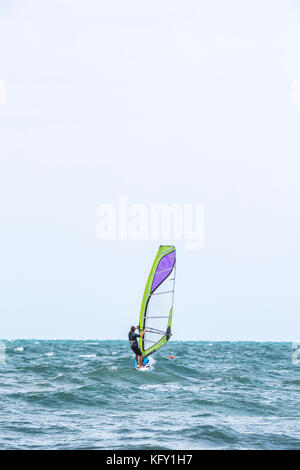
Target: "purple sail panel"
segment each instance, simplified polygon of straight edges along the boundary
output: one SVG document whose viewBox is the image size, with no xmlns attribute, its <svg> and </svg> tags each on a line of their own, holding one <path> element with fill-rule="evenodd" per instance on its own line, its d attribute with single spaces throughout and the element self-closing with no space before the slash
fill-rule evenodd
<svg viewBox="0 0 300 470">
<path fill-rule="evenodd" d="M 158 265 L 154 276 L 154 280 L 152 285 L 151 292 L 152 293 L 157 287 L 159 285 L 168 277 L 174 265 L 175 261 L 175 250 L 168 254 L 163 257 L 160 261 Z"/>
</svg>

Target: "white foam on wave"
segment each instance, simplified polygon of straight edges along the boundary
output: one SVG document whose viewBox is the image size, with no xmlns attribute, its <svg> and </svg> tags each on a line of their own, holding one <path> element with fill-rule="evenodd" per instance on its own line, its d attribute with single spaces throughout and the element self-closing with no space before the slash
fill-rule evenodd
<svg viewBox="0 0 300 470">
<path fill-rule="evenodd" d="M 114 371 L 112 370 L 116 370 L 119 368 L 116 366 L 111 366 L 107 368 L 109 369 L 108 370 Z"/>
<path fill-rule="evenodd" d="M 50 352 L 46 353 L 46 356 L 50 357 L 54 356 L 54 352 Z"/>
<path fill-rule="evenodd" d="M 196 393 L 200 391 L 200 390 L 204 390 L 206 388 L 201 388 L 197 385 L 189 385 L 174 383 L 167 383 L 165 384 L 144 384 L 139 386 L 138 388 L 144 390 L 156 390 L 160 392 L 174 392 L 179 390 L 190 391 Z"/>
<path fill-rule="evenodd" d="M 79 355 L 79 357 L 90 358 L 92 357 L 96 357 L 96 354 L 88 354 L 86 355 Z"/>
<path fill-rule="evenodd" d="M 180 385 L 172 383 L 168 384 L 145 384 L 138 387 L 139 388 L 145 390 L 154 390 L 152 389 L 159 391 L 175 391 L 183 387 L 180 386 Z"/>
<path fill-rule="evenodd" d="M 137 369 L 142 372 L 148 372 L 149 370 L 149 368 L 148 367 L 145 367 Z"/>
<path fill-rule="evenodd" d="M 20 352 L 24 351 L 24 347 L 18 347 L 13 350 L 16 351 Z"/>
</svg>

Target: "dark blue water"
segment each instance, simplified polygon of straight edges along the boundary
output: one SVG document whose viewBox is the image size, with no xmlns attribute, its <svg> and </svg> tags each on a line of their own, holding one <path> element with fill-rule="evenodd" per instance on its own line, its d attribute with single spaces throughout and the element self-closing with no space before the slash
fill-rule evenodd
<svg viewBox="0 0 300 470">
<path fill-rule="evenodd" d="M 300 366 L 292 358 L 292 343 L 171 342 L 153 357 L 155 361 L 151 372 L 136 371 L 132 366 L 132 358 L 127 342 L 119 341 L 18 341 L 4 341 L 6 351 L 1 351 L 0 376 L 0 449 L 7 449 L 296 449 L 300 447 Z M 175 356 L 174 360 L 168 359 L 171 354 Z"/>
</svg>

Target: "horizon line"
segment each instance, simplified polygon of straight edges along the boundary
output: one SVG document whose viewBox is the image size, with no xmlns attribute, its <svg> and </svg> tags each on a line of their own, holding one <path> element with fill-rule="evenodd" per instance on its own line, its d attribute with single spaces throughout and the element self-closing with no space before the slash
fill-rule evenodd
<svg viewBox="0 0 300 470">
<path fill-rule="evenodd" d="M 17 341 L 34 341 L 32 340 L 39 341 L 100 341 L 123 341 L 127 343 L 129 340 L 122 338 L 118 339 L 114 338 L 115 339 L 108 338 L 104 339 L 96 338 L 39 338 L 35 337 L 27 338 L 19 338 L 1 338 L 0 341 L 6 341 L 10 342 Z M 172 343 L 177 342 L 201 342 L 205 343 L 228 342 L 232 343 L 237 342 L 244 342 L 267 343 L 291 343 L 300 342 L 300 340 L 269 340 L 271 339 L 266 340 L 244 339 L 234 339 L 230 340 L 226 339 L 210 340 L 199 339 L 195 340 L 195 339 L 190 340 L 186 339 L 178 340 L 172 340 Z"/>
</svg>

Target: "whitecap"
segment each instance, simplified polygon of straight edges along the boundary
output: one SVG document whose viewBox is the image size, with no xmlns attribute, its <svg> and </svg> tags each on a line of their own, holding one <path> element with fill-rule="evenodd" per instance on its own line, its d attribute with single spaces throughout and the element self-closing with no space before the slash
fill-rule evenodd
<svg viewBox="0 0 300 470">
<path fill-rule="evenodd" d="M 13 350 L 15 351 L 19 351 L 20 352 L 24 351 L 24 347 L 18 347 Z"/>
<path fill-rule="evenodd" d="M 92 357 L 96 357 L 96 354 L 88 354 L 86 355 L 79 355 L 79 357 L 90 358 Z"/>
<path fill-rule="evenodd" d="M 152 389 L 159 391 L 176 391 L 181 388 L 183 388 L 179 385 L 174 383 L 170 383 L 168 384 L 144 384 L 138 387 L 139 389 L 148 390 L 154 390 Z M 139 369 L 142 371 L 145 369 Z"/>
</svg>

